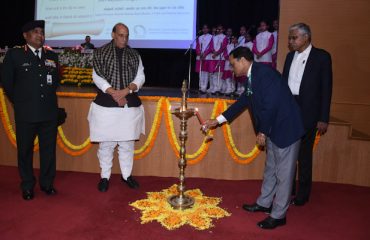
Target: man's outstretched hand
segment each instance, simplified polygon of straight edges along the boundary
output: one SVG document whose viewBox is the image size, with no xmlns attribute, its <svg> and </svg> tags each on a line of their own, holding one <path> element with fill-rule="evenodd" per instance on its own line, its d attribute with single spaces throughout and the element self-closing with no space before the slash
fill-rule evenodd
<svg viewBox="0 0 370 240">
<path fill-rule="evenodd" d="M 218 121 L 215 119 L 209 119 L 205 121 L 202 126 L 202 130 L 206 132 L 206 131 L 210 129 L 215 128 L 219 125 Z"/>
</svg>

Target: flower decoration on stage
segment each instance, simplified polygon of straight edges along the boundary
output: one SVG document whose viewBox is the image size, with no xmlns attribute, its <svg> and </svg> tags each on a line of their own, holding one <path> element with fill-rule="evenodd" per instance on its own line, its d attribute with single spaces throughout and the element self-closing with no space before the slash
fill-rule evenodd
<svg viewBox="0 0 370 240">
<path fill-rule="evenodd" d="M 164 104 L 163 111 L 165 114 L 165 119 L 167 134 L 172 149 L 176 155 L 177 159 L 178 158 L 180 157 L 179 152 L 180 148 L 175 131 L 174 124 L 171 112 L 170 111 L 170 103 L 168 99 L 167 99 Z M 211 142 L 207 140 L 207 136 L 206 135 L 203 139 L 202 143 L 198 150 L 193 154 L 186 154 L 186 157 L 189 165 L 198 163 L 200 161 L 204 158 L 208 151 Z M 218 103 L 216 100 L 212 113 L 211 118 L 215 118 L 217 109 Z M 212 129 L 210 134 L 212 134 L 213 130 Z"/>
<path fill-rule="evenodd" d="M 179 145 L 172 115 L 169 108 L 171 102 L 180 102 L 179 98 L 156 97 L 144 96 L 140 98 L 144 101 L 157 101 L 156 108 L 150 131 L 146 139 L 135 152 L 134 158 L 137 160 L 144 158 L 149 154 L 155 145 L 162 121 L 162 116 L 164 117 L 166 133 L 172 150 L 177 157 L 179 150 Z M 223 124 L 222 130 L 228 152 L 233 160 L 239 164 L 249 164 L 259 155 L 260 149 L 255 145 L 250 152 L 244 153 L 240 152 L 234 141 L 231 126 L 228 124 Z M 59 125 L 57 142 L 59 147 L 67 154 L 73 156 L 80 156 L 87 152 L 92 146 L 88 137 L 80 144 L 74 144 L 69 141 L 62 127 Z M 4 93 L 2 88 L 0 88 L 0 117 L 7 136 L 12 145 L 16 148 L 16 135 L 8 111 Z M 190 98 L 187 102 L 192 103 L 213 104 L 213 109 L 210 117 L 213 118 L 224 111 L 233 101 L 221 99 L 214 99 Z M 198 150 L 191 154 L 186 154 L 190 166 L 198 163 L 204 159 L 208 152 L 212 142 L 207 141 L 207 137 L 204 137 L 202 142 Z M 93 98 L 97 95 L 93 93 L 58 92 L 57 95 L 61 97 Z M 321 136 L 317 133 L 314 146 L 318 145 Z M 34 145 L 34 151 L 38 151 L 38 139 L 36 138 Z M 212 129 L 210 134 L 214 134 Z"/>
<path fill-rule="evenodd" d="M 92 69 L 93 53 L 86 53 L 82 52 L 83 47 L 76 47 L 74 48 L 68 48 L 64 49 L 64 51 L 59 54 L 59 60 L 61 67 L 61 84 L 69 84 L 78 86 L 89 85 L 93 85 L 92 74 Z"/>
<path fill-rule="evenodd" d="M 145 142 L 139 149 L 134 151 L 134 159 L 140 159 L 144 157 L 149 154 L 152 149 L 154 145 L 155 140 L 157 137 L 160 126 L 162 115 L 162 106 L 164 99 L 165 98 L 160 98 L 157 104 L 156 111 L 154 117 L 153 123 L 150 131 L 146 141 Z"/>
<path fill-rule="evenodd" d="M 148 192 L 146 199 L 137 200 L 129 205 L 140 210 L 142 214 L 140 218 L 141 220 L 141 224 L 145 224 L 153 221 L 157 221 L 164 227 L 169 230 L 173 230 L 185 225 L 189 225 L 198 230 L 204 230 L 214 226 L 212 222 L 213 219 L 218 219 L 231 216 L 231 214 L 217 205 L 223 200 L 221 198 L 204 196 L 200 189 L 187 190 L 185 194 L 194 198 L 195 200 L 193 207 L 185 210 L 179 210 L 173 209 L 167 201 L 168 197 L 178 194 L 177 186 L 176 184 L 159 192 Z"/>
<path fill-rule="evenodd" d="M 76 85 L 79 87 L 85 85 L 89 85 L 93 84 L 92 75 L 92 68 L 83 68 L 66 66 L 62 66 L 61 73 L 61 84 L 71 84 Z"/>
<path fill-rule="evenodd" d="M 244 154 L 239 151 L 236 146 L 232 136 L 231 128 L 229 124 L 224 124 L 222 127 L 222 131 L 223 131 L 226 144 L 228 150 L 230 154 L 234 161 L 240 164 L 248 164 L 250 163 L 259 155 L 260 151 L 259 147 L 256 144 L 250 153 Z M 226 110 L 228 105 L 224 101 L 220 107 L 220 112 L 222 112 Z"/>
</svg>

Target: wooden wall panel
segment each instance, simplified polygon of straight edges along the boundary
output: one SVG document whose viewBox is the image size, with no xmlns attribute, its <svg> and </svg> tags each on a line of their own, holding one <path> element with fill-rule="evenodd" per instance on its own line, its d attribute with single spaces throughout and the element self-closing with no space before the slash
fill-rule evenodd
<svg viewBox="0 0 370 240">
<path fill-rule="evenodd" d="M 348 103 L 342 102 L 338 103 L 336 102 L 332 102 L 331 109 L 331 115 L 334 116 L 339 119 L 344 120 L 350 123 L 351 123 L 353 128 L 364 133 L 365 133 L 370 136 L 370 103 L 368 104 Z"/>
<path fill-rule="evenodd" d="M 352 109 L 342 107 L 339 114 L 342 119 L 350 122 L 354 120 L 356 122 L 363 121 L 370 122 L 370 114 L 365 114 L 357 118 L 346 117 L 347 114 L 351 115 L 353 111 L 361 112 L 361 106 L 356 106 L 357 103 L 370 105 L 370 86 L 369 82 L 370 78 L 370 15 L 370 1 L 365 0 L 280 0 L 280 21 L 278 55 L 278 69 L 282 70 L 285 58 L 288 51 L 287 46 L 287 38 L 289 25 L 299 22 L 304 22 L 310 25 L 312 33 L 312 41 L 314 46 L 324 49 L 331 53 L 333 64 L 333 96 L 332 101 L 339 103 L 345 102 L 352 104 Z"/>
<path fill-rule="evenodd" d="M 314 180 L 338 183 L 347 183 L 365 186 L 370 186 L 370 162 L 368 158 L 370 154 L 370 141 L 348 140 L 348 125 L 332 125 L 328 133 L 321 140 L 314 153 Z M 247 179 L 262 179 L 265 157 L 264 151 L 250 164 L 244 165 L 234 162 L 225 145 L 225 140 L 221 129 L 217 129 L 214 135 L 214 140 L 210 147 L 209 152 L 202 161 L 196 164 L 186 166 L 186 176 L 191 177 L 238 180 Z M 178 176 L 177 158 L 170 145 L 163 118 L 153 150 L 147 156 L 139 160 L 135 160 L 134 167 L 134 175 L 143 176 L 153 176 L 174 177 Z M 66 137 L 74 144 L 81 144 L 88 136 L 88 124 L 86 119 L 91 99 L 77 98 L 60 98 L 60 105 L 67 108 L 68 116 L 67 122 L 63 127 Z M 57 169 L 65 171 L 76 171 L 97 173 L 97 179 L 100 171 L 96 155 L 97 145 L 95 144 L 90 150 L 81 156 L 74 157 L 67 154 L 59 147 L 57 147 Z M 255 143 L 255 135 L 251 125 L 249 114 L 247 111 L 232 123 L 231 127 L 235 143 L 239 150 L 245 153 L 251 150 Z M 12 146 L 7 137 L 2 126 L 0 126 L 0 165 L 16 166 L 16 148 Z M 187 153 L 194 153 L 200 145 L 203 136 L 199 130 L 199 124 L 195 117 L 189 120 L 189 135 L 187 149 Z M 157 103 L 156 101 L 144 101 L 146 116 L 146 128 L 148 134 L 152 124 Z M 189 107 L 198 107 L 203 117 L 208 118 L 211 114 L 214 103 L 189 104 Z M 120 173 L 117 155 L 114 160 L 113 173 Z M 39 155 L 36 151 L 34 158 L 35 167 L 39 166 Z M 146 135 L 136 143 L 136 149 L 144 143 Z M 179 130 L 179 121 L 175 117 L 174 122 L 177 135 Z M 9 113 L 13 114 L 9 102 L 7 102 Z M 179 103 L 173 102 L 173 108 Z"/>
</svg>

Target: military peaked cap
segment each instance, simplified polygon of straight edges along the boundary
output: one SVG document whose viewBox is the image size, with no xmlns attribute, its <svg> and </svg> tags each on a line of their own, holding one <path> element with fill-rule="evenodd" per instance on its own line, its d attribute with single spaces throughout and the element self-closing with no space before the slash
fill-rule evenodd
<svg viewBox="0 0 370 240">
<path fill-rule="evenodd" d="M 32 20 L 34 21 L 27 22 L 27 23 L 23 25 L 22 30 L 23 34 L 24 33 L 39 27 L 40 28 L 44 29 L 45 23 L 45 21 L 43 20 Z"/>
</svg>

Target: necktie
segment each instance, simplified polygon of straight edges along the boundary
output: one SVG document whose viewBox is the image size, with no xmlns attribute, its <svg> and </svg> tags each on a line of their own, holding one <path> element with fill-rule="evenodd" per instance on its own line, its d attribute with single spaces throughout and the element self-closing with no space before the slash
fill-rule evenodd
<svg viewBox="0 0 370 240">
<path fill-rule="evenodd" d="M 40 62 L 41 59 L 39 55 L 39 50 L 37 49 L 35 50 L 36 56 L 36 57 Z"/>
<path fill-rule="evenodd" d="M 252 87 L 252 79 L 251 75 L 248 75 L 247 78 L 248 83 L 247 84 L 247 93 L 248 99 L 250 103 L 249 111 L 251 116 L 251 119 L 254 127 L 255 129 L 258 124 L 258 119 L 257 119 L 255 114 L 254 113 L 254 107 L 252 95 L 253 94 Z"/>
<path fill-rule="evenodd" d="M 247 96 L 249 96 L 253 94 L 252 89 L 252 82 L 251 82 L 252 80 L 251 75 L 248 75 L 247 78 L 248 83 L 247 84 Z"/>
</svg>

